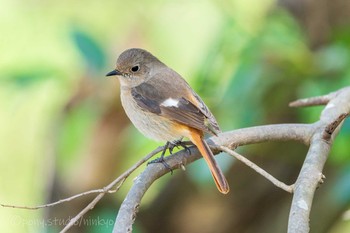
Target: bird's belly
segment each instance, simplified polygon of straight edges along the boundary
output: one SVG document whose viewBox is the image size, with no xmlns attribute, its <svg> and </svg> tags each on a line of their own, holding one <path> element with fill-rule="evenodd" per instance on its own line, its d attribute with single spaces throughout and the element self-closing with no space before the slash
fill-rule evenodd
<svg viewBox="0 0 350 233">
<path fill-rule="evenodd" d="M 137 104 L 133 99 L 127 100 L 122 93 L 121 98 L 123 107 L 128 117 L 137 129 L 143 134 L 147 137 L 159 141 L 173 141 L 179 139 L 187 134 L 183 129 L 180 129 L 178 124 L 170 120 L 163 117 L 150 112 L 143 111 Z"/>
</svg>

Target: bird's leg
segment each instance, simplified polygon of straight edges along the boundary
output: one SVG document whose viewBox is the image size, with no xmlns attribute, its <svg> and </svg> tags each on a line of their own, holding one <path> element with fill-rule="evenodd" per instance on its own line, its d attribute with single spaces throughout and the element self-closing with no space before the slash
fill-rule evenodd
<svg viewBox="0 0 350 233">
<path fill-rule="evenodd" d="M 188 146 L 193 144 L 190 142 L 186 142 L 182 141 L 183 138 L 178 139 L 180 140 L 170 141 L 166 142 L 164 148 L 160 157 L 149 162 L 148 163 L 148 164 L 157 163 L 162 163 L 165 167 L 171 171 L 171 175 L 173 171 L 170 166 L 170 165 L 165 162 L 164 157 L 167 150 L 169 150 L 169 152 L 171 155 L 175 147 L 179 147 L 180 146 L 185 149 L 188 154 L 191 155 L 191 152 Z"/>
<path fill-rule="evenodd" d="M 167 149 L 169 149 L 170 155 L 172 152 L 173 148 L 173 146 L 171 150 L 170 147 L 171 142 L 167 141 L 165 145 L 161 155 L 160 157 L 149 162 L 148 163 L 148 164 L 157 163 L 162 163 L 166 168 L 170 170 L 170 171 L 172 175 L 173 171 L 169 165 L 165 162 L 164 157 Z"/>
</svg>

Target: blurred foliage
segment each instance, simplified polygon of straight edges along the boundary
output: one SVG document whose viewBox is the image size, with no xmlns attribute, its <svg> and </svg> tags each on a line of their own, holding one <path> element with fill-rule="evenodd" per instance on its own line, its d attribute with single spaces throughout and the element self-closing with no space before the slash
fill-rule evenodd
<svg viewBox="0 0 350 233">
<path fill-rule="evenodd" d="M 120 107 L 119 88 L 116 80 L 104 78 L 105 74 L 113 68 L 116 56 L 128 47 L 141 47 L 150 51 L 188 80 L 214 112 L 223 130 L 227 130 L 263 124 L 293 122 L 313 122 L 318 120 L 322 107 L 295 109 L 288 108 L 288 103 L 294 99 L 325 94 L 348 85 L 350 73 L 350 29 L 345 26 L 333 29 L 328 42 L 316 50 L 310 49 L 306 35 L 299 23 L 288 11 L 271 0 L 255 1 L 251 0 L 195 1 L 99 1 L 71 2 L 2 0 L 0 11 L 0 106 L 0 181 L 1 187 L 0 202 L 32 206 L 63 198 L 81 191 L 102 187 L 159 144 L 144 137 L 129 123 Z M 154 184 L 147 194 L 142 204 L 144 209 L 153 208 L 162 192 L 180 195 L 180 190 L 188 194 L 183 187 L 192 187 L 192 195 L 204 194 L 198 201 L 206 202 L 206 195 L 214 195 L 215 187 L 204 162 L 199 161 L 188 166 L 188 172 L 184 175 L 177 172 L 172 176 L 166 176 Z M 53 210 L 30 211 L 13 209 L 0 209 L 0 232 L 57 232 L 63 224 L 48 224 L 55 217 L 64 220 L 78 212 L 88 199 L 79 204 L 66 204 L 58 214 Z M 342 212 L 349 207 L 349 147 L 350 121 L 347 120 L 335 142 L 329 161 L 331 179 L 329 197 Z M 134 174 L 120 191 L 102 204 L 84 220 L 102 219 L 108 222 L 114 221 L 117 209 L 137 173 Z M 343 221 L 340 215 L 329 226 L 329 232 L 335 233 L 350 232 L 349 220 Z M 110 224 L 85 224 L 84 232 L 111 232 Z M 235 164 L 230 157 L 222 155 L 217 158 L 224 169 L 231 172 Z M 292 168 L 297 162 L 290 162 L 301 158 L 283 158 L 277 153 L 268 158 L 286 162 Z M 175 180 L 175 175 L 185 180 L 176 191 L 166 191 Z M 135 232 L 147 232 L 150 223 L 136 222 Z M 174 213 L 163 218 L 169 219 L 181 216 Z M 219 210 L 213 205 L 207 208 L 215 213 Z M 222 206 L 230 206 L 223 203 L 224 198 L 216 198 Z M 251 149 L 251 155 L 259 154 L 259 149 Z M 234 188 L 232 195 L 240 196 L 239 191 Z"/>
<path fill-rule="evenodd" d="M 73 28 L 71 32 L 72 39 L 75 43 L 77 48 L 78 48 L 82 55 L 82 57 L 85 61 L 87 68 L 88 71 L 95 72 L 92 74 L 97 75 L 98 70 L 100 73 L 104 67 L 105 69 L 106 63 L 106 56 L 104 51 L 93 37 L 90 36 L 77 28 Z"/>
</svg>

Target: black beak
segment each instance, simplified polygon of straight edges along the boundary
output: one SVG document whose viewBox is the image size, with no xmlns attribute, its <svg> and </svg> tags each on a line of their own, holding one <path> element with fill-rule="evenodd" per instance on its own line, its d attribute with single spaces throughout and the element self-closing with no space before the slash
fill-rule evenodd
<svg viewBox="0 0 350 233">
<path fill-rule="evenodd" d="M 106 76 L 113 76 L 118 75 L 122 75 L 122 73 L 121 72 L 117 70 L 114 70 L 106 74 Z"/>
</svg>

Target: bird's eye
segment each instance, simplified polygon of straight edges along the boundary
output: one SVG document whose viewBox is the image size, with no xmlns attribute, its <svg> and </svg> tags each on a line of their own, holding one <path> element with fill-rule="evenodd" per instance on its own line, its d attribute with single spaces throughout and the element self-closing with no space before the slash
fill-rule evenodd
<svg viewBox="0 0 350 233">
<path fill-rule="evenodd" d="M 139 66 L 137 64 L 135 67 L 134 65 L 131 69 L 132 72 L 137 72 L 139 70 Z"/>
</svg>

